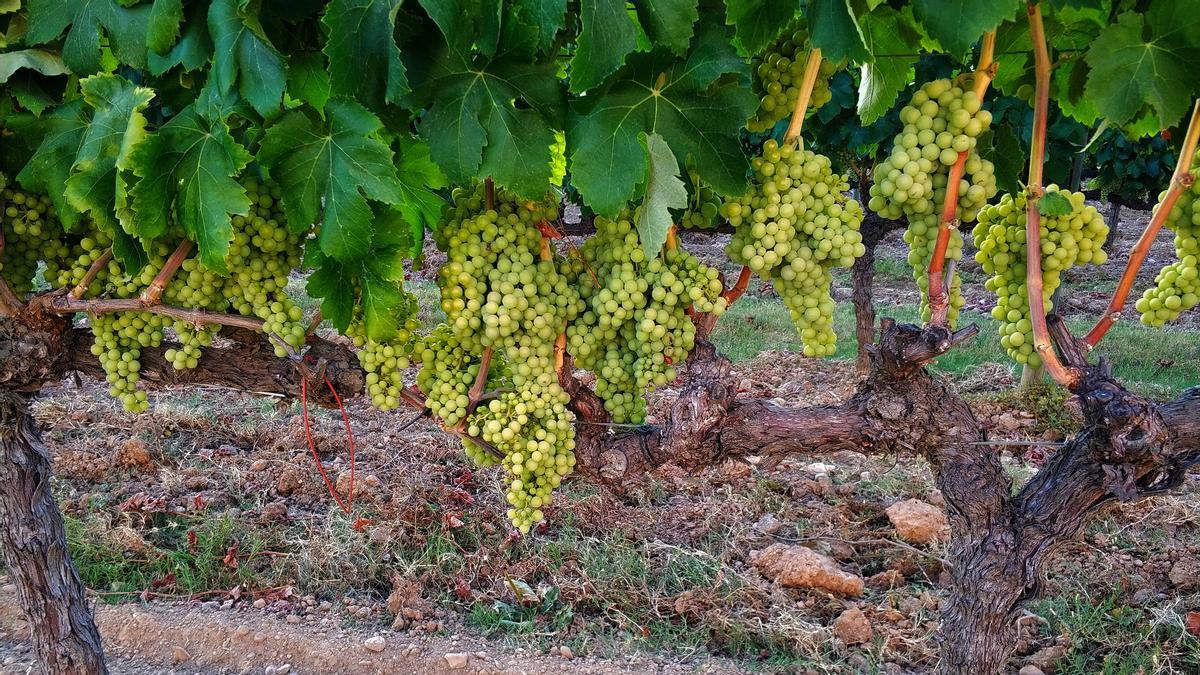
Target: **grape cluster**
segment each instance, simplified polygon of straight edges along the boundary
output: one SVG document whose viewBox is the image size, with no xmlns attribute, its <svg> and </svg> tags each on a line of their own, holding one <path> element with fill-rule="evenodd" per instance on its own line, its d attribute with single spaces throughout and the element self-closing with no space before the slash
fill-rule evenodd
<svg viewBox="0 0 1200 675">
<path fill-rule="evenodd" d="M 718 226 L 721 198 L 711 187 L 703 182 L 695 171 L 688 171 L 691 187 L 687 210 L 680 215 L 679 226 L 686 229 L 710 229 Z"/>
<path fill-rule="evenodd" d="M 362 318 L 351 323 L 346 332 L 360 350 L 356 355 L 365 372 L 366 391 L 373 405 L 381 411 L 390 411 L 399 407 L 404 386 L 403 377 L 406 370 L 412 365 L 413 353 L 421 341 L 415 332 L 421 325 L 416 316 L 416 300 L 411 294 L 405 293 L 406 302 L 396 309 L 397 313 L 406 316 L 391 338 L 383 341 L 373 340 L 368 336 Z"/>
<path fill-rule="evenodd" d="M 587 309 L 567 328 L 568 345 L 579 366 L 596 373 L 595 391 L 617 423 L 642 423 L 646 415 L 645 391 L 672 382 L 677 374 L 674 365 L 683 361 L 695 345 L 695 328 L 687 310 L 720 315 L 728 304 L 721 294 L 723 288 L 717 269 L 707 267 L 686 251 L 668 246 L 660 256 L 647 258 L 629 214 L 623 213 L 617 219 L 595 218 L 596 234 L 580 247 L 580 257 L 574 261 L 574 275 Z"/>
<path fill-rule="evenodd" d="M 787 307 L 804 343 L 804 353 L 810 357 L 834 354 L 836 339 L 832 329 L 833 300 L 830 294 L 831 267 L 848 267 L 865 252 L 859 230 L 863 217 L 861 205 L 845 195 L 848 185 L 844 177 L 834 173 L 829 158 L 785 142 L 781 145 L 772 140 L 764 144 L 762 154 L 753 160 L 754 175 L 751 193 L 738 199 L 725 200 L 721 212 L 736 229 L 726 250 L 731 259 L 746 266 L 773 284 Z"/>
<path fill-rule="evenodd" d="M 791 115 L 799 97 L 807 56 L 805 45 L 808 35 L 803 29 L 798 28 L 787 32 L 755 62 L 753 83 L 754 91 L 760 98 L 759 107 L 755 114 L 747 123 L 747 129 L 752 132 L 762 132 L 770 130 L 781 120 Z M 828 80 L 837 70 L 836 64 L 823 59 L 809 102 L 808 111 L 816 111 L 832 98 Z"/>
<path fill-rule="evenodd" d="M 927 269 L 933 253 L 950 170 L 962 153 L 966 153 L 963 177 L 959 182 L 955 217 L 962 222 L 973 222 L 988 200 L 997 193 L 992 162 L 980 158 L 976 150 L 978 137 L 990 128 L 992 113 L 982 108 L 982 99 L 971 90 L 966 90 L 945 78 L 926 83 L 914 93 L 908 105 L 900 110 L 900 119 L 904 126 L 894 139 L 891 154 L 877 166 L 868 206 L 871 210 L 888 219 L 907 218 L 908 228 L 903 238 L 910 246 L 909 262 L 922 292 L 922 314 L 926 322 L 929 318 Z M 952 326 L 963 303 L 956 276 L 949 287 L 949 319 Z M 963 237 L 953 230 L 946 255 L 950 259 L 961 259 Z"/>
<path fill-rule="evenodd" d="M 1200 256 L 1200 182 L 1195 182 L 1181 193 L 1164 224 L 1175 232 L 1174 243 L 1177 261 L 1163 267 L 1157 275 L 1154 287 L 1147 289 L 1136 305 L 1143 324 L 1160 328 L 1168 322 L 1173 321 L 1182 313 L 1200 304 L 1200 273 L 1197 266 Z M 1193 162 L 1191 171 L 1193 176 L 1200 174 L 1200 155 Z M 1165 195 L 1165 191 L 1160 197 L 1160 202 Z"/>
<path fill-rule="evenodd" d="M 4 207 L 0 223 L 6 243 L 0 256 L 0 272 L 16 294 L 23 295 L 33 289 L 40 260 L 55 261 L 67 258 L 69 250 L 65 243 L 63 230 L 52 208 L 49 198 L 44 195 L 36 195 L 16 189 L 5 187 L 0 192 L 0 202 Z M 54 279 L 53 268 L 47 278 Z"/>
<path fill-rule="evenodd" d="M 551 158 L 551 174 L 550 183 L 557 187 L 561 187 L 566 175 L 566 142 L 565 133 L 561 131 L 555 131 L 554 136 L 554 143 L 550 146 Z"/>
<path fill-rule="evenodd" d="M 1041 365 L 1041 360 L 1034 347 L 1026 281 L 1026 246 L 1027 202 L 1025 194 L 1004 195 L 999 203 L 984 208 L 972 233 L 977 252 L 975 258 L 991 276 L 984 286 L 997 294 L 997 304 L 991 313 L 1000 323 L 1001 344 L 1016 362 L 1034 367 Z M 1043 285 L 1043 299 L 1047 314 L 1053 309 L 1051 298 L 1061 282 L 1061 273 L 1079 264 L 1103 264 L 1107 257 L 1102 247 L 1109 230 L 1099 212 L 1092 206 L 1084 206 L 1084 194 L 1062 191 L 1072 205 L 1072 213 L 1061 216 L 1041 216 L 1040 242 Z M 1056 185 L 1046 187 L 1046 194 L 1060 192 Z"/>
<path fill-rule="evenodd" d="M 90 223 L 85 223 L 86 232 L 70 244 L 68 255 L 60 262 L 47 261 L 47 279 L 53 281 L 57 287 L 72 288 L 81 282 L 94 262 L 102 257 L 111 248 L 112 240 L 108 233 L 99 230 Z M 88 298 L 97 297 L 124 275 L 120 265 L 115 259 L 110 257 L 108 264 L 101 268 L 92 283 L 86 288 L 83 297 Z"/>
<path fill-rule="evenodd" d="M 464 444 L 469 456 L 485 465 L 497 460 L 483 444 L 500 454 L 509 479 L 508 518 L 523 533 L 543 518 L 543 508 L 551 502 L 551 492 L 575 466 L 573 416 L 567 408 L 569 398 L 560 386 L 554 360 L 554 340 L 582 308 L 579 295 L 543 233 L 540 225 L 557 219 L 556 201 L 524 202 L 502 190 L 496 192 L 494 205 L 487 209 L 485 187 L 481 185 L 472 190 L 458 190 L 437 231 L 437 244 L 448 254 L 437 279 L 446 320 L 424 343 L 418 380 L 432 411 L 448 426 L 465 425 L 469 440 Z M 472 412 L 469 392 L 476 381 L 486 350 L 492 350 L 485 389 L 506 389 Z"/>
</svg>

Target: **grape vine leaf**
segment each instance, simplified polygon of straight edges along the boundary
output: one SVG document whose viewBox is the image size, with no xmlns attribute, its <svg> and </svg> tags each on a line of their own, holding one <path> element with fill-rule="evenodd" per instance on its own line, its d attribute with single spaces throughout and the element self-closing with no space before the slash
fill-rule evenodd
<svg viewBox="0 0 1200 675">
<path fill-rule="evenodd" d="M 638 0 L 635 5 L 637 15 L 649 38 L 656 45 L 663 45 L 677 54 L 682 54 L 687 48 L 694 33 L 695 24 L 699 17 L 698 0 Z"/>
<path fill-rule="evenodd" d="M 366 257 L 371 250 L 374 230 L 368 199 L 394 205 L 404 203 L 404 189 L 398 178 L 392 151 L 379 137 L 382 125 L 377 117 L 358 103 L 345 99 L 331 99 L 326 106 L 326 120 L 318 124 L 300 110 L 289 112 L 267 129 L 257 158 L 282 188 L 284 208 L 292 228 L 302 232 L 318 220 L 321 226 L 318 241 L 321 251 L 339 261 L 346 262 Z"/>
<path fill-rule="evenodd" d="M 193 4 L 187 9 L 188 15 L 182 33 L 177 42 L 161 55 L 152 50 L 148 53 L 147 62 L 148 68 L 153 75 L 161 75 L 173 68 L 180 66 L 186 71 L 193 71 L 207 64 L 212 57 L 213 49 L 206 18 L 206 6 L 199 4 Z"/>
<path fill-rule="evenodd" d="M 131 163 L 133 172 L 138 178 L 132 189 L 134 217 L 126 224 L 127 231 L 145 241 L 150 241 L 166 233 L 172 220 L 182 227 L 187 237 L 196 243 L 201 264 L 221 274 L 227 273 L 225 260 L 233 235 L 232 216 L 248 214 L 250 203 L 245 191 L 237 179 L 252 157 L 249 152 L 233 138 L 224 119 L 203 113 L 195 104 L 183 110 L 134 149 Z"/>
<path fill-rule="evenodd" d="M 423 242 L 425 229 L 434 229 L 441 215 L 445 202 L 434 190 L 447 188 L 449 182 L 436 163 L 432 161 L 428 144 L 418 138 L 400 137 L 398 141 L 398 160 L 396 164 L 397 176 L 402 187 L 403 201 L 394 207 L 409 228 L 409 253 L 413 256 L 419 255 Z"/>
<path fill-rule="evenodd" d="M 298 52 L 291 55 L 288 67 L 289 76 L 287 90 L 289 95 L 312 106 L 314 110 L 322 111 L 331 94 L 330 76 L 325 66 L 324 57 L 321 52 L 311 51 L 309 52 Z"/>
<path fill-rule="evenodd" d="M 1037 209 L 1040 214 L 1045 217 L 1057 217 L 1070 215 L 1073 211 L 1073 207 L 1070 201 L 1062 191 L 1052 191 L 1044 193 L 1037 201 Z"/>
<path fill-rule="evenodd" d="M 1013 18 L 1021 4 L 1021 0 L 991 0 L 984 2 L 977 0 L 914 0 L 914 8 L 917 19 L 922 23 L 931 37 L 938 42 L 943 49 L 955 56 L 963 56 L 983 34 L 997 28 L 1003 21 Z"/>
<path fill-rule="evenodd" d="M 395 104 L 408 89 L 407 76 L 394 35 L 397 14 L 401 4 L 401 0 L 333 0 L 327 7 L 322 20 L 328 36 L 324 51 L 329 60 L 329 78 L 332 96 L 355 97 L 370 109 L 381 110 L 385 104 Z"/>
<path fill-rule="evenodd" d="M 26 43 L 36 45 L 52 41 L 67 31 L 62 47 L 62 58 L 72 72 L 82 76 L 102 70 L 101 52 L 102 34 L 107 32 L 113 53 L 120 62 L 139 69 L 146 64 L 147 21 L 151 7 L 144 5 L 128 8 L 115 0 L 27 0 L 28 28 Z"/>
<path fill-rule="evenodd" d="M 494 56 L 498 46 L 505 3 L 492 0 L 419 0 L 420 4 L 437 25 L 448 42 L 464 49 L 473 46 L 487 56 Z"/>
<path fill-rule="evenodd" d="M 131 154 L 146 137 L 146 119 L 142 113 L 154 96 L 153 90 L 137 86 L 118 75 L 100 74 L 83 79 L 79 84 L 83 99 L 92 110 L 91 120 L 82 138 L 65 184 L 66 198 L 77 211 L 88 214 L 101 229 L 114 235 L 122 229 L 120 215 L 127 207 L 126 181 L 121 172 L 128 171 Z M 123 253 L 114 247 L 114 254 Z"/>
<path fill-rule="evenodd" d="M 322 316 L 343 333 L 353 320 L 356 290 L 360 291 L 363 323 L 367 337 L 373 341 L 385 342 L 394 336 L 404 320 L 417 310 L 415 297 L 403 289 L 405 251 L 412 247 L 408 241 L 381 242 L 377 240 L 369 256 L 358 262 L 342 263 L 319 253 L 307 262 L 316 269 L 309 277 L 306 288 L 311 297 L 320 298 Z M 389 206 L 376 207 L 376 220 L 381 223 L 380 231 L 403 231 L 388 221 L 397 217 Z"/>
<path fill-rule="evenodd" d="M 787 30 L 800 11 L 800 0 L 726 0 L 726 23 L 735 27 L 736 41 L 741 52 L 747 55 L 759 53 L 778 38 L 782 31 Z"/>
<path fill-rule="evenodd" d="M 415 86 L 410 101 L 428 109 L 419 131 L 429 143 L 433 158 L 452 181 L 459 184 L 469 184 L 481 176 L 491 176 L 497 184 L 528 198 L 539 199 L 545 195 L 551 171 L 550 160 L 555 128 L 561 128 L 565 96 L 552 61 L 532 64 L 518 55 L 503 51 L 493 58 L 471 55 L 449 45 L 434 60 L 424 80 Z"/>
<path fill-rule="evenodd" d="M 1024 165 L 1023 159 L 1024 155 L 1020 140 L 1011 125 L 1006 124 L 994 126 L 992 139 L 993 151 L 990 158 L 993 163 L 997 185 L 1003 193 L 1016 194 L 1020 189 L 1019 178 Z"/>
<path fill-rule="evenodd" d="M 558 33 L 564 26 L 566 18 L 567 0 L 513 0 L 509 6 L 508 15 L 514 19 L 506 24 L 506 29 L 515 24 L 524 25 L 529 32 L 527 36 L 529 49 L 527 53 L 543 52 L 551 48 Z M 505 37 L 515 37 L 514 33 L 506 33 Z M 506 44 L 513 44 L 511 40 L 506 40 Z"/>
<path fill-rule="evenodd" d="M 214 79 L 218 92 L 224 95 L 233 91 L 235 86 L 242 97 L 260 114 L 267 118 L 279 110 L 287 78 L 284 59 L 268 40 L 256 16 L 240 8 L 240 0 L 213 0 L 208 17 L 208 26 L 214 46 L 213 61 L 210 77 Z"/>
<path fill-rule="evenodd" d="M 184 18 L 182 0 L 154 0 L 149 13 L 146 38 L 146 45 L 154 54 L 165 55 L 176 42 L 180 34 L 180 27 Z"/>
<path fill-rule="evenodd" d="M 16 178 L 26 189 L 48 195 L 62 224 L 69 232 L 80 221 L 81 215 L 66 198 L 66 183 L 70 173 L 70 169 L 77 156 L 90 120 L 85 102 L 80 97 L 55 109 L 45 120 L 45 133 L 31 158 Z"/>
<path fill-rule="evenodd" d="M 320 309 L 323 317 L 343 334 L 352 322 L 355 299 L 355 286 L 353 276 L 347 273 L 343 266 L 335 260 L 322 255 L 315 255 L 312 260 L 307 261 L 315 269 L 306 282 L 306 291 L 311 297 L 321 299 Z"/>
<path fill-rule="evenodd" d="M 656 133 L 644 135 L 639 139 L 647 153 L 645 196 L 637 215 L 636 224 L 643 250 L 648 258 L 657 256 L 666 241 L 669 229 L 674 225 L 669 209 L 684 209 L 688 204 L 686 187 L 680 177 L 679 164 L 663 137 Z"/>
<path fill-rule="evenodd" d="M 70 72 L 58 54 L 41 49 L 26 49 L 0 53 L 0 84 L 7 83 L 10 77 L 17 71 L 21 69 L 29 69 L 47 76 L 54 76 L 66 74 Z"/>
<path fill-rule="evenodd" d="M 857 63 L 863 63 L 871 60 L 871 53 L 867 46 L 862 28 L 849 0 L 811 0 L 808 4 L 808 19 L 812 46 L 822 49 L 822 57 L 835 62 L 847 60 Z"/>
<path fill-rule="evenodd" d="M 1104 29 L 1084 57 L 1091 68 L 1084 94 L 1093 101 L 1099 113 L 1117 125 L 1132 121 L 1145 104 L 1153 109 L 1162 127 L 1172 126 L 1184 115 L 1200 82 L 1200 75 L 1194 65 L 1200 57 L 1200 45 L 1196 35 L 1200 32 L 1200 18 L 1187 4 L 1166 0 L 1153 4 L 1145 15 L 1129 12 L 1121 14 L 1117 21 Z"/>
<path fill-rule="evenodd" d="M 863 17 L 861 24 L 868 48 L 874 56 L 873 60 L 862 65 L 857 108 L 863 125 L 869 125 L 886 113 L 892 106 L 898 95 L 906 87 L 915 57 L 905 56 L 919 51 L 920 36 L 905 15 L 889 7 L 883 7 Z"/>
<path fill-rule="evenodd" d="M 626 10 L 625 0 L 581 0 L 580 16 L 582 27 L 578 38 L 575 52 L 570 62 L 570 90 L 577 93 L 588 90 L 601 84 L 609 76 L 621 67 L 628 55 L 637 48 L 638 26 Z"/>
<path fill-rule="evenodd" d="M 639 134 L 658 134 L 666 141 L 681 164 L 691 158 L 696 170 L 721 194 L 740 194 L 746 189 L 747 157 L 740 142 L 740 130 L 757 105 L 757 99 L 743 81 L 749 74 L 747 64 L 733 51 L 723 29 L 711 27 L 697 36 L 686 58 L 681 60 L 662 50 L 635 55 L 616 78 L 603 89 L 577 100 L 568 134 L 572 180 L 586 203 L 598 213 L 613 218 L 634 197 L 635 189 L 646 176 L 647 150 L 639 141 Z"/>
</svg>

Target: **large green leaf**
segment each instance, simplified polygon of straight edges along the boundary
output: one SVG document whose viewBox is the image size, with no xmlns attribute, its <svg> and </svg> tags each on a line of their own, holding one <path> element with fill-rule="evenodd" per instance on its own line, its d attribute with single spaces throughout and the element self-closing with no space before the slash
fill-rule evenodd
<svg viewBox="0 0 1200 675">
<path fill-rule="evenodd" d="M 648 159 L 646 173 L 645 196 L 637 216 L 636 225 L 644 252 L 649 258 L 658 255 L 667 238 L 668 232 L 673 225 L 670 209 L 684 209 L 688 203 L 686 187 L 680 177 L 679 164 L 663 137 L 655 133 L 641 139 L 646 150 Z"/>
<path fill-rule="evenodd" d="M 720 193 L 733 194 L 745 191 L 748 160 L 740 140 L 740 130 L 758 102 L 744 82 L 749 67 L 733 50 L 723 30 L 711 29 L 697 36 L 686 59 L 680 60 L 663 50 L 635 55 L 609 86 L 577 101 L 569 136 L 572 181 L 588 205 L 601 214 L 613 218 L 634 196 L 635 188 L 645 180 L 648 151 L 639 141 L 640 134 L 660 134 L 682 165 L 690 157 L 696 170 Z"/>
<path fill-rule="evenodd" d="M 419 0 L 421 5 L 438 26 L 447 42 L 463 49 L 468 49 L 472 46 L 488 56 L 495 55 L 501 33 L 501 25 L 504 14 L 505 3 L 494 0 Z"/>
<path fill-rule="evenodd" d="M 440 169 L 431 159 L 428 145 L 420 139 L 401 137 L 398 141 L 398 160 L 396 164 L 397 176 L 403 191 L 403 201 L 393 208 L 408 226 L 410 255 L 415 256 L 420 253 L 425 229 L 433 229 L 440 218 L 445 202 L 434 190 L 448 187 L 449 183 Z"/>
<path fill-rule="evenodd" d="M 554 139 L 554 129 L 561 128 L 565 95 L 553 62 L 531 63 L 515 54 L 503 53 L 494 58 L 479 56 L 473 58 L 451 46 L 437 56 L 424 81 L 414 87 L 414 103 L 428 109 L 419 131 L 429 144 L 433 158 L 452 181 L 461 184 L 469 183 L 481 176 L 490 175 L 496 183 L 526 197 L 537 199 L 544 196 L 550 179 L 550 147 Z"/>
<path fill-rule="evenodd" d="M 868 125 L 878 119 L 892 107 L 898 95 L 906 87 L 912 67 L 916 60 L 914 55 L 919 49 L 920 36 L 905 16 L 889 7 L 882 7 L 863 17 L 862 26 L 867 45 L 873 56 L 873 60 L 862 65 L 857 109 L 863 125 Z"/>
<path fill-rule="evenodd" d="M 325 58 L 321 52 L 310 51 L 306 52 L 295 52 L 290 56 L 288 69 L 289 75 L 287 90 L 291 97 L 309 104 L 316 110 L 322 110 L 329 99 L 331 86 L 329 73 L 325 67 Z"/>
<path fill-rule="evenodd" d="M 130 233 L 148 242 L 166 233 L 173 219 L 197 246 L 200 260 L 208 268 L 221 273 L 226 273 L 225 259 L 233 236 L 232 216 L 249 213 L 249 200 L 237 177 L 253 157 L 232 137 L 225 120 L 201 114 L 195 106 L 188 106 L 137 147 L 132 156 L 132 169 L 139 179 L 131 190 L 135 217 L 126 224 Z"/>
<path fill-rule="evenodd" d="M 581 0 L 580 16 L 582 27 L 570 65 L 570 87 L 572 92 L 581 92 L 599 85 L 622 65 L 628 55 L 637 48 L 638 25 L 626 10 L 625 0 Z"/>
<path fill-rule="evenodd" d="M 1013 18 L 1018 8 L 1022 6 L 1022 0 L 913 0 L 916 18 L 923 24 L 930 36 L 934 39 L 947 51 L 956 56 L 963 56 L 986 32 L 996 29 L 1003 21 Z"/>
<path fill-rule="evenodd" d="M 0 84 L 6 83 L 17 70 L 24 69 L 32 70 L 47 76 L 63 75 L 69 72 L 59 55 L 40 49 L 26 49 L 2 53 L 0 53 Z"/>
<path fill-rule="evenodd" d="M 694 33 L 694 25 L 699 17 L 698 0 L 636 0 L 635 6 L 639 20 L 653 44 L 664 46 L 681 55 L 687 48 Z"/>
<path fill-rule="evenodd" d="M 405 320 L 417 310 L 415 297 L 403 289 L 405 250 L 407 246 L 390 244 L 375 247 L 364 261 L 352 263 L 341 263 L 333 259 L 318 255 L 312 262 L 316 270 L 308 279 L 306 288 L 311 297 L 320 298 L 322 315 L 341 331 L 345 331 L 354 317 L 356 289 L 361 297 L 362 316 L 367 337 L 377 341 L 386 341 L 392 338 Z M 377 216 L 382 221 L 392 217 L 385 206 Z"/>
<path fill-rule="evenodd" d="M 63 60 L 75 74 L 88 75 L 101 70 L 101 42 L 103 34 L 107 34 L 114 54 L 121 62 L 136 68 L 146 66 L 147 23 L 150 11 L 149 5 L 125 7 L 116 0 L 27 0 L 28 20 L 27 44 L 41 44 L 54 40 L 67 31 L 62 47 Z"/>
<path fill-rule="evenodd" d="M 318 123 L 300 111 L 289 112 L 267 130 L 258 155 L 259 161 L 281 185 L 285 211 L 292 227 L 303 230 L 319 220 L 320 230 L 318 240 L 321 251 L 335 259 L 346 262 L 364 258 L 371 251 L 374 229 L 368 199 L 399 206 L 404 200 L 403 187 L 397 177 L 392 151 L 379 137 L 382 126 L 378 118 L 357 103 L 343 99 L 331 99 L 326 107 L 326 121 Z"/>
<path fill-rule="evenodd" d="M 833 61 L 841 61 L 848 60 L 854 63 L 865 63 L 871 59 L 862 29 L 849 0 L 810 0 L 808 4 L 808 19 L 811 41 L 813 46 L 821 49 L 824 57 Z"/>
<path fill-rule="evenodd" d="M 208 30 L 206 6 L 199 4 L 192 4 L 187 10 L 187 17 L 181 36 L 165 53 L 161 54 L 151 50 L 148 55 L 148 68 L 153 75 L 161 75 L 176 67 L 182 67 L 184 71 L 193 71 L 206 65 L 213 56 L 213 46 Z"/>
<path fill-rule="evenodd" d="M 407 77 L 394 36 L 397 13 L 401 4 L 400 0 L 333 0 L 327 7 L 322 20 L 328 35 L 324 51 L 329 60 L 331 95 L 336 96 L 352 96 L 371 109 L 381 110 L 385 103 L 396 103 L 408 89 Z"/>
<path fill-rule="evenodd" d="M 147 47 L 154 53 L 164 56 L 176 42 L 180 34 L 180 27 L 184 18 L 182 0 L 154 0 L 148 19 L 148 24 L 146 40 Z"/>
<path fill-rule="evenodd" d="M 240 9 L 239 0 L 213 0 L 208 17 L 208 25 L 214 46 L 213 65 L 210 74 L 220 94 L 229 94 L 236 87 L 242 98 L 249 102 L 265 118 L 279 111 L 287 79 L 285 60 L 268 40 L 256 16 Z"/>
<path fill-rule="evenodd" d="M 18 181 L 28 190 L 48 194 L 61 221 L 69 231 L 80 221 L 80 214 L 66 198 L 66 184 L 70 174 L 70 169 L 78 155 L 90 122 L 89 110 L 82 99 L 77 99 L 56 108 L 45 120 L 45 134 L 30 160 L 17 176 Z"/>
<path fill-rule="evenodd" d="M 128 170 L 131 154 L 146 137 L 146 120 L 142 113 L 154 96 L 150 89 L 139 87 L 119 76 L 100 74 L 81 80 L 80 87 L 84 100 L 93 111 L 90 123 L 81 142 L 65 186 L 67 199 L 77 211 L 88 214 L 106 232 L 115 233 L 122 229 L 120 214 L 127 208 L 126 182 L 122 172 Z"/>
<path fill-rule="evenodd" d="M 511 32 L 506 32 L 506 44 L 517 46 L 516 37 L 518 32 L 524 35 L 529 47 L 527 53 L 543 52 L 551 48 L 555 38 L 565 24 L 567 5 L 567 0 L 512 0 L 509 5 L 508 15 L 511 19 L 506 25 L 506 29 L 511 28 Z"/>
<path fill-rule="evenodd" d="M 801 4 L 799 0 L 726 0 L 726 22 L 735 27 L 736 41 L 744 54 L 758 54 L 777 38 L 784 30 L 789 28 L 792 22 L 799 13 Z"/>
<path fill-rule="evenodd" d="M 1085 96 L 1092 101 L 1100 114 L 1117 125 L 1132 121 L 1145 104 L 1151 107 L 1163 127 L 1171 127 L 1185 114 L 1200 83 L 1200 72 L 1194 67 L 1200 55 L 1200 18 L 1189 3 L 1172 0 L 1158 0 L 1145 15 L 1127 12 L 1119 16 L 1117 22 L 1105 28 L 1086 55 L 1086 61 L 1091 68 L 1085 88 Z"/>
</svg>

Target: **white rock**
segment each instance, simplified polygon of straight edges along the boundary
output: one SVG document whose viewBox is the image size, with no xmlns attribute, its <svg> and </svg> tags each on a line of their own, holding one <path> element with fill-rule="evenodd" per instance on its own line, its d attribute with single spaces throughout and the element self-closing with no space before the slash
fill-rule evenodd
<svg viewBox="0 0 1200 675">
<path fill-rule="evenodd" d="M 374 636 L 367 639 L 363 644 L 364 648 L 369 651 L 377 653 L 383 651 L 387 645 L 385 638 L 378 636 Z"/>
<path fill-rule="evenodd" d="M 459 652 L 453 652 L 444 654 L 444 659 L 450 669 L 457 670 L 466 668 L 469 658 L 468 654 Z"/>
</svg>

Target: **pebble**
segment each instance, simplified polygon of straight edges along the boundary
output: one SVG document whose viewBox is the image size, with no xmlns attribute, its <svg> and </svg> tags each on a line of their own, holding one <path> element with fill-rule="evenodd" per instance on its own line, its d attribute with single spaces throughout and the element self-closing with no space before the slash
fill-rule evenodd
<svg viewBox="0 0 1200 675">
<path fill-rule="evenodd" d="M 364 648 L 369 651 L 378 653 L 383 651 L 387 645 L 385 638 L 378 636 L 374 636 L 367 639 L 363 644 Z"/>
<path fill-rule="evenodd" d="M 301 616 L 294 614 L 288 614 L 284 620 L 289 624 L 299 624 L 301 621 Z"/>
<path fill-rule="evenodd" d="M 286 675 L 291 672 L 292 668 L 291 664 L 283 664 L 276 668 L 276 675 Z"/>
<path fill-rule="evenodd" d="M 245 625 L 239 625 L 234 631 L 235 636 L 242 637 L 247 636 L 250 632 L 250 628 Z"/>
<path fill-rule="evenodd" d="M 559 650 L 561 658 L 568 660 L 572 659 L 574 655 L 572 649 L 566 645 L 562 645 Z"/>
<path fill-rule="evenodd" d="M 254 601 L 253 606 L 256 609 L 261 609 L 265 608 L 267 603 L 265 599 L 259 598 Z"/>
<path fill-rule="evenodd" d="M 1044 671 L 1040 668 L 1034 665 L 1030 664 L 1023 667 L 1019 671 L 1018 675 L 1044 675 Z"/>
<path fill-rule="evenodd" d="M 469 658 L 466 653 L 456 652 L 452 652 L 444 654 L 444 658 L 449 668 L 456 670 L 463 669 L 467 666 Z"/>
<path fill-rule="evenodd" d="M 179 646 L 175 646 L 172 652 L 172 664 L 180 664 L 188 661 L 192 658 L 189 652 L 188 652 L 183 648 Z"/>
</svg>

